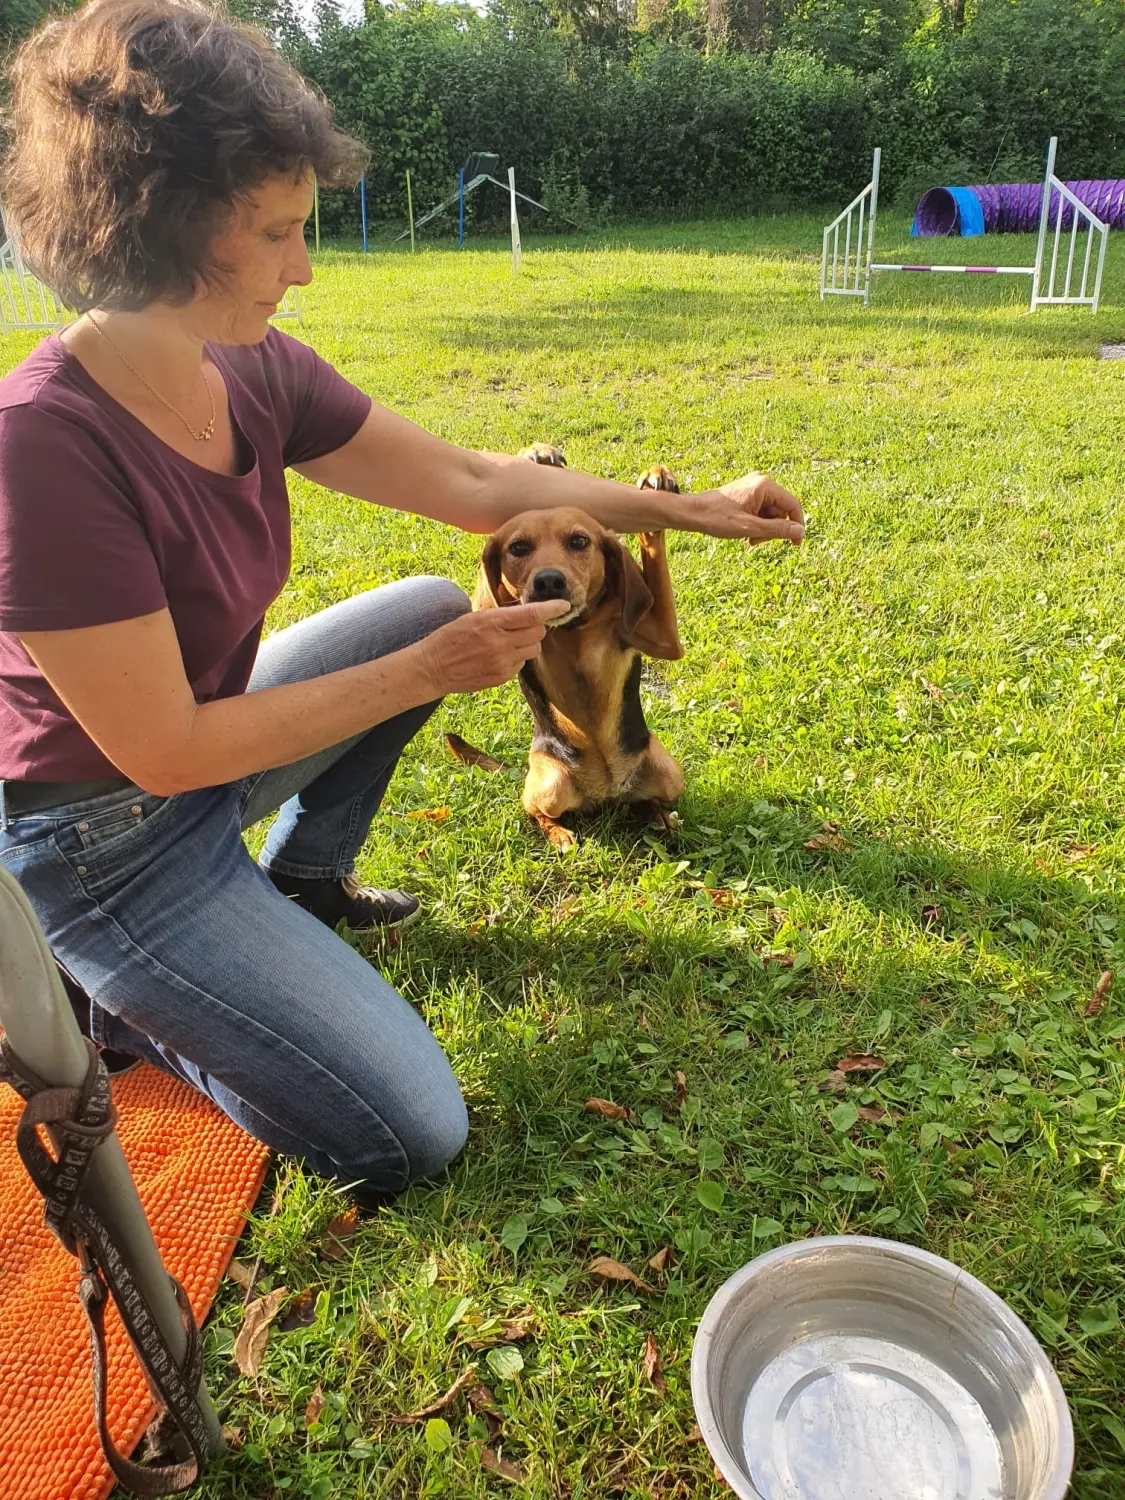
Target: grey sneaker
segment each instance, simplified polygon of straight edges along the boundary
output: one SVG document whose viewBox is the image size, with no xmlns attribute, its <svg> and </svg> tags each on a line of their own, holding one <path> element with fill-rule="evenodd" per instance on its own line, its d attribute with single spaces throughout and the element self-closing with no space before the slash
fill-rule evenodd
<svg viewBox="0 0 1125 1500">
<path fill-rule="evenodd" d="M 343 919 L 351 929 L 359 931 L 377 929 L 396 932 L 410 925 L 420 915 L 421 907 L 418 898 L 399 890 L 384 890 L 360 886 L 353 875 L 337 879 L 304 879 L 268 870 L 268 877 L 279 891 L 333 929 Z"/>
</svg>

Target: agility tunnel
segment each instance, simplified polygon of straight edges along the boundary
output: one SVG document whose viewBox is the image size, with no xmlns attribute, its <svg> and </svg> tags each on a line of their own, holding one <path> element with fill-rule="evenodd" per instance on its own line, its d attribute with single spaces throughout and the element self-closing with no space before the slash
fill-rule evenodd
<svg viewBox="0 0 1125 1500">
<path fill-rule="evenodd" d="M 1044 184 L 979 185 L 967 187 L 931 187 L 919 200 L 910 233 L 915 237 L 972 237 L 990 233 L 1036 232 L 1040 222 Z M 1068 193 L 1111 229 L 1125 229 L 1125 179 L 1071 181 L 1064 184 Z M 1061 229 L 1071 229 L 1073 208 L 1068 196 L 1062 195 Z M 1049 218 L 1054 223 L 1061 203 L 1058 188 L 1052 189 Z"/>
</svg>

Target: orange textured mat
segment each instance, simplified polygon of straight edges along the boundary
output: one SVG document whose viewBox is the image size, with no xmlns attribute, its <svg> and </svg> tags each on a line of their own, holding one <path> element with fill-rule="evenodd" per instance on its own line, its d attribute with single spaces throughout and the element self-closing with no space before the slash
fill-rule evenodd
<svg viewBox="0 0 1125 1500">
<path fill-rule="evenodd" d="M 88 1325 L 76 1296 L 77 1266 L 42 1223 L 42 1203 L 18 1158 L 14 1131 L 23 1102 L 11 1088 L 0 1084 L 0 1500 L 104 1500 L 115 1481 L 100 1451 L 94 1422 Z M 202 1324 L 264 1178 L 267 1152 L 200 1094 L 148 1065 L 112 1080 L 119 1137 L 167 1268 L 183 1283 L 198 1323 Z M 109 1428 L 120 1449 L 128 1454 L 144 1434 L 155 1410 L 142 1374 L 112 1305 L 107 1316 Z"/>
</svg>

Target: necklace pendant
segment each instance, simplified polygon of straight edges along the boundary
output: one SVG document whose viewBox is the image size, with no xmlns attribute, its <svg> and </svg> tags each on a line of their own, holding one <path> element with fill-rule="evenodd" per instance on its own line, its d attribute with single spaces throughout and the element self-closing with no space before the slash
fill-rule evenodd
<svg viewBox="0 0 1125 1500">
<path fill-rule="evenodd" d="M 212 439 L 214 435 L 215 418 L 212 418 L 201 432 L 197 436 L 197 441 L 208 441 Z"/>
</svg>

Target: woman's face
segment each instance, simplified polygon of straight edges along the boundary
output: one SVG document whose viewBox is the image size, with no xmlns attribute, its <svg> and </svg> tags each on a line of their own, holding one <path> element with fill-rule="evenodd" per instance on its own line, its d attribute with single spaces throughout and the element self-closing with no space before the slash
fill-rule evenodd
<svg viewBox="0 0 1125 1500">
<path fill-rule="evenodd" d="M 303 232 L 313 204 L 313 181 L 311 172 L 297 180 L 286 174 L 268 179 L 248 195 L 236 201 L 229 220 L 212 243 L 211 256 L 218 273 L 212 285 L 203 284 L 183 310 L 193 332 L 207 340 L 229 344 L 255 344 L 265 337 L 272 315 L 290 287 L 307 285 L 313 278 Z"/>
</svg>

